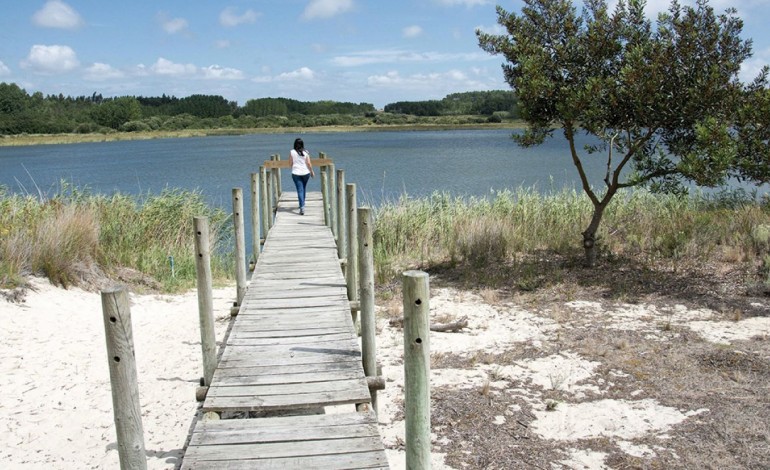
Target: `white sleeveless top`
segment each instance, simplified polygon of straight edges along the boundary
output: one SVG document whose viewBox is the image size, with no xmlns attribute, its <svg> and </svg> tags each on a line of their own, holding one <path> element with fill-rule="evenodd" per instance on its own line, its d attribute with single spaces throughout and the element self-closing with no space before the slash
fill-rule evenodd
<svg viewBox="0 0 770 470">
<path fill-rule="evenodd" d="M 306 175 L 310 173 L 310 171 L 306 163 L 305 157 L 309 157 L 309 153 L 306 151 L 300 156 L 297 151 L 292 149 L 290 152 L 292 159 L 292 174 L 300 176 Z"/>
</svg>

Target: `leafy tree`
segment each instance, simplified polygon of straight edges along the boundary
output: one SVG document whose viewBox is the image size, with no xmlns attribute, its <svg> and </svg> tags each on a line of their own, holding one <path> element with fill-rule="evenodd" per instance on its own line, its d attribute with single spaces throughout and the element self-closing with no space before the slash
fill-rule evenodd
<svg viewBox="0 0 770 470">
<path fill-rule="evenodd" d="M 504 55 L 503 73 L 518 98 L 522 116 L 529 125 L 523 135 L 513 136 L 521 146 L 539 145 L 558 128 L 568 142 L 569 154 L 593 207 L 592 219 L 582 234 L 587 266 L 595 266 L 597 254 L 597 232 L 606 207 L 621 188 L 643 185 L 665 191 L 683 191 L 687 182 L 703 185 L 716 185 L 724 181 L 736 163 L 736 152 L 714 151 L 727 136 L 723 131 L 730 128 L 743 95 L 742 85 L 737 78 L 741 63 L 751 55 L 751 42 L 741 40 L 742 22 L 731 8 L 718 17 L 706 0 L 697 0 L 694 7 L 683 7 L 674 0 L 666 13 L 660 13 L 655 26 L 644 16 L 644 0 L 620 0 L 611 13 L 605 0 L 586 0 L 580 15 L 569 0 L 525 0 L 520 16 L 497 7 L 498 22 L 508 33 L 498 36 L 477 31 L 479 44 L 486 52 Z M 591 186 L 583 163 L 585 158 L 603 158 L 606 162 L 603 187 L 599 191 Z M 578 152 L 574 137 L 583 132 L 596 136 L 601 144 Z"/>
<path fill-rule="evenodd" d="M 121 125 L 127 122 L 137 120 L 141 117 L 141 107 L 138 100 L 133 97 L 121 97 L 109 100 L 105 100 L 99 105 L 91 110 L 93 119 L 97 124 L 115 129 L 119 129 Z"/>
</svg>

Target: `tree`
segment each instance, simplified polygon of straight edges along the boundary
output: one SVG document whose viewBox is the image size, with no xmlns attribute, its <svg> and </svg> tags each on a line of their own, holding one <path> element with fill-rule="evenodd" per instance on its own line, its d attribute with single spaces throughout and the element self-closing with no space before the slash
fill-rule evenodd
<svg viewBox="0 0 770 470">
<path fill-rule="evenodd" d="M 105 100 L 100 104 L 92 109 L 92 118 L 97 124 L 115 129 L 119 129 L 121 125 L 127 122 L 139 119 L 141 116 L 141 106 L 136 98 L 132 97 L 120 97 L 109 100 Z"/>
<path fill-rule="evenodd" d="M 737 153 L 732 151 L 710 151 L 718 148 L 719 130 L 730 129 L 744 93 L 737 77 L 741 63 L 751 55 L 751 42 L 740 39 L 742 24 L 733 8 L 717 16 L 706 0 L 697 0 L 695 7 L 683 7 L 674 0 L 666 13 L 660 13 L 655 26 L 644 16 L 644 0 L 619 0 L 615 10 L 610 13 L 605 0 L 586 0 L 580 16 L 569 0 L 525 0 L 520 16 L 497 8 L 498 22 L 508 33 L 498 36 L 477 31 L 479 44 L 486 52 L 504 55 L 503 74 L 517 95 L 522 116 L 529 128 L 514 139 L 522 146 L 539 145 L 559 127 L 568 143 L 570 157 L 580 177 L 583 189 L 593 204 L 593 215 L 582 235 L 587 265 L 594 266 L 597 258 L 597 233 L 605 209 L 620 189 L 641 185 L 664 191 L 683 191 L 687 182 L 703 185 L 721 184 L 736 165 Z M 587 157 L 607 160 L 602 191 L 592 188 L 583 163 Z M 575 144 L 575 136 L 582 132 L 596 136 L 600 144 L 579 152 Z"/>
</svg>

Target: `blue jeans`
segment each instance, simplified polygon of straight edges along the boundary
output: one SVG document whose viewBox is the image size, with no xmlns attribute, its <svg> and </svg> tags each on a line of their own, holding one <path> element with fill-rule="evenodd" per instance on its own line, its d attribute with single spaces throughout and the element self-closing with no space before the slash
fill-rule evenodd
<svg viewBox="0 0 770 470">
<path fill-rule="evenodd" d="M 296 187 L 299 203 L 299 207 L 304 209 L 305 203 L 306 187 L 310 177 L 310 174 L 302 175 L 298 175 L 292 174 L 292 179 L 294 182 Z"/>
</svg>

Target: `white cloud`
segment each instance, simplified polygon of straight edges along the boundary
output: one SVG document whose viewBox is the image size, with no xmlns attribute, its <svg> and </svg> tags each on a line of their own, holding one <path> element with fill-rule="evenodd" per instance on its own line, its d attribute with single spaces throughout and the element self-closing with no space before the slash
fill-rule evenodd
<svg viewBox="0 0 770 470">
<path fill-rule="evenodd" d="M 224 68 L 217 65 L 210 65 L 212 66 L 202 68 L 203 77 L 207 79 L 234 80 L 240 80 L 244 78 L 244 73 L 238 69 L 230 68 Z"/>
<path fill-rule="evenodd" d="M 219 40 L 215 41 L 215 46 L 220 49 L 225 49 L 231 47 L 232 43 L 228 40 Z"/>
<path fill-rule="evenodd" d="M 227 27 L 232 27 L 248 23 L 254 23 L 261 14 L 259 14 L 250 9 L 238 16 L 236 8 L 231 7 L 227 7 L 220 13 L 219 20 L 221 25 Z"/>
<path fill-rule="evenodd" d="M 490 0 L 436 0 L 436 2 L 442 5 L 451 7 L 456 6 L 462 6 L 471 7 L 479 5 L 491 4 L 493 2 Z"/>
<path fill-rule="evenodd" d="M 123 72 L 107 64 L 97 62 L 87 68 L 84 77 L 84 79 L 91 81 L 103 81 L 122 78 L 126 75 Z"/>
<path fill-rule="evenodd" d="M 76 29 L 82 26 L 84 23 L 80 15 L 70 6 L 64 2 L 59 0 L 49 0 L 41 9 L 34 13 L 32 18 L 34 23 L 39 26 L 43 27 L 67 29 Z"/>
<path fill-rule="evenodd" d="M 161 57 L 149 69 L 154 73 L 160 75 L 183 76 L 195 76 L 197 72 L 197 67 L 192 64 L 178 64 Z"/>
<path fill-rule="evenodd" d="M 11 72 L 9 68 L 1 61 L 0 62 L 0 76 L 7 76 L 11 74 Z"/>
<path fill-rule="evenodd" d="M 185 31 L 189 25 L 186 19 L 182 18 L 175 18 L 171 19 L 162 21 L 162 26 L 164 30 L 169 34 L 176 34 Z"/>
<path fill-rule="evenodd" d="M 755 51 L 753 56 L 742 64 L 739 74 L 739 78 L 745 83 L 750 83 L 756 78 L 764 66 L 770 65 L 770 47 L 760 51 Z"/>
<path fill-rule="evenodd" d="M 424 96 L 442 96 L 458 90 L 485 90 L 499 88 L 499 84 L 490 82 L 485 74 L 479 69 L 472 69 L 469 74 L 460 70 L 455 69 L 440 73 L 416 74 L 403 77 L 398 71 L 391 71 L 383 75 L 372 75 L 367 78 L 367 82 L 370 87 L 382 89 L 397 90 L 402 93 L 418 92 Z"/>
<path fill-rule="evenodd" d="M 302 16 L 304 19 L 309 20 L 318 18 L 323 19 L 332 17 L 346 12 L 352 9 L 354 5 L 352 0 L 311 0 L 305 9 Z"/>
<path fill-rule="evenodd" d="M 282 73 L 276 77 L 276 80 L 281 81 L 309 81 L 315 79 L 315 73 L 311 69 L 306 67 L 301 68 L 291 72 Z"/>
<path fill-rule="evenodd" d="M 408 38 L 414 38 L 419 36 L 423 33 L 423 29 L 420 26 L 416 25 L 412 25 L 407 27 L 403 28 L 402 33 L 403 37 Z"/>
<path fill-rule="evenodd" d="M 22 67 L 26 69 L 30 69 L 38 73 L 45 74 L 51 74 L 67 72 L 76 68 L 80 65 L 75 52 L 70 46 L 54 45 L 49 46 L 43 45 L 33 45 L 28 55 L 27 59 L 22 62 Z"/>
<path fill-rule="evenodd" d="M 487 26 L 481 25 L 474 28 L 483 32 L 484 33 L 495 35 L 502 35 L 507 34 L 507 30 L 502 26 L 498 24 L 495 24 L 491 26 Z"/>
<path fill-rule="evenodd" d="M 491 56 L 482 52 L 466 53 L 457 53 L 417 52 L 401 50 L 371 50 L 351 54 L 344 56 L 337 56 L 332 59 L 332 64 L 344 67 L 352 67 L 372 64 L 414 62 L 447 62 L 489 60 Z"/>
</svg>

